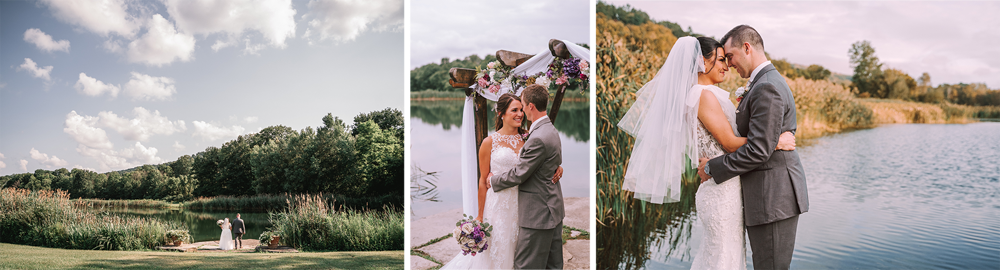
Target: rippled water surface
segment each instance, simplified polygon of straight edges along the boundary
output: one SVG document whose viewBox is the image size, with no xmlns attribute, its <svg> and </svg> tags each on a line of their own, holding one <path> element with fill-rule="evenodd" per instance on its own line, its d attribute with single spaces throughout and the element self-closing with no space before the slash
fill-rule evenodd
<svg viewBox="0 0 1000 270">
<path fill-rule="evenodd" d="M 1000 148 L 1000 123 L 976 123 L 964 125 L 942 125 L 920 124 L 893 125 L 827 136 L 798 149 L 806 171 L 811 210 L 800 217 L 792 268 L 805 269 L 1000 269 Z M 665 241 L 650 250 L 644 267 L 657 269 L 688 269 L 703 232 L 695 225 L 688 240 L 672 245 Z M 669 228 L 650 232 L 650 239 L 678 233 Z M 753 268 L 748 245 L 748 268 Z M 688 222 L 698 222 L 696 216 Z"/>
</svg>

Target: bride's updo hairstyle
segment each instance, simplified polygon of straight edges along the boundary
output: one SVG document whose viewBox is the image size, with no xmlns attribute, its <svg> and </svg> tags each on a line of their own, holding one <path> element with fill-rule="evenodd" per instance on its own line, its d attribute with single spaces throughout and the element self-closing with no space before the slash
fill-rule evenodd
<svg viewBox="0 0 1000 270">
<path fill-rule="evenodd" d="M 710 37 L 697 37 L 703 57 L 703 58 L 707 59 L 715 59 L 716 55 L 717 48 L 723 47 L 724 45 Z M 714 66 L 717 62 L 713 60 L 710 67 L 706 68 L 706 72 L 714 69 Z"/>
<path fill-rule="evenodd" d="M 505 93 L 498 98 L 496 108 L 496 112 L 495 127 L 498 132 L 503 126 L 503 119 L 512 101 L 516 100 L 521 101 L 519 97 L 513 94 L 509 93 Z M 526 133 L 523 127 L 518 127 L 517 130 L 518 134 L 522 134 Z M 522 120 L 522 124 L 524 123 Z"/>
</svg>

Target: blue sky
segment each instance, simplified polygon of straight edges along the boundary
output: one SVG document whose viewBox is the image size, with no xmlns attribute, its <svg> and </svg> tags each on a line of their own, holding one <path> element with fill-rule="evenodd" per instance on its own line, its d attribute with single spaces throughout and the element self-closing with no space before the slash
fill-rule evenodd
<svg viewBox="0 0 1000 270">
<path fill-rule="evenodd" d="M 787 58 L 790 62 L 804 65 L 819 64 L 834 72 L 850 75 L 854 72 L 849 65 L 848 51 L 852 43 L 868 39 L 885 67 L 900 69 L 916 79 L 924 72 L 931 74 L 932 84 L 985 83 L 992 89 L 1000 88 L 1000 21 L 1000 2 L 996 1 L 728 1 L 619 1 L 611 0 L 607 3 L 619 6 L 627 4 L 644 11 L 654 20 L 668 20 L 693 29 L 697 33 L 720 38 L 735 25 L 748 24 L 758 30 L 764 40 L 765 48 L 772 57 Z"/>
<path fill-rule="evenodd" d="M 0 175 L 43 169 L 85 168 L 103 172 L 171 161 L 182 155 L 193 154 L 271 125 L 284 125 L 297 130 L 322 125 L 321 118 L 329 112 L 349 123 L 356 114 L 389 108 L 403 109 L 405 80 L 399 68 L 403 66 L 403 0 L 371 1 L 249 1 L 245 3 L 183 0 L 147 1 L 42 1 L 0 1 Z"/>
</svg>

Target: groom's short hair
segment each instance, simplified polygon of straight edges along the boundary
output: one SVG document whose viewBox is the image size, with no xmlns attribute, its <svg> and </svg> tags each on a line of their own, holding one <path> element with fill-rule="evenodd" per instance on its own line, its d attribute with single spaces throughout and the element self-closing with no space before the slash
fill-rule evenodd
<svg viewBox="0 0 1000 270">
<path fill-rule="evenodd" d="M 522 91 L 522 102 L 534 104 L 537 110 L 542 112 L 546 111 L 546 108 L 548 100 L 548 90 L 543 86 L 536 84 L 532 84 Z"/>
<path fill-rule="evenodd" d="M 732 38 L 732 47 L 740 46 L 744 43 L 748 43 L 756 49 L 763 51 L 764 47 L 763 41 L 760 35 L 753 27 L 746 25 L 740 25 L 733 28 L 722 37 L 720 43 L 724 45 Z"/>
</svg>

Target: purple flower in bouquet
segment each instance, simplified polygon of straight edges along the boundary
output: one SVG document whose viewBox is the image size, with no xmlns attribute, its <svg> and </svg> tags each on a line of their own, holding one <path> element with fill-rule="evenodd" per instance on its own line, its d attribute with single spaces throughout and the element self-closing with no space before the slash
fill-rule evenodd
<svg viewBox="0 0 1000 270">
<path fill-rule="evenodd" d="M 466 219 L 460 220 L 456 225 L 456 227 L 453 232 L 453 235 L 461 247 L 463 255 L 467 255 L 471 254 L 474 256 L 488 249 L 488 243 L 490 239 L 490 231 L 492 231 L 492 227 L 487 223 L 481 223 L 470 217 L 466 216 Z"/>
<path fill-rule="evenodd" d="M 580 72 L 579 64 L 580 60 L 579 58 L 570 58 L 568 59 L 567 59 L 562 62 L 563 66 L 562 66 L 564 74 L 567 74 L 572 77 L 577 77 Z"/>
</svg>

